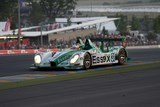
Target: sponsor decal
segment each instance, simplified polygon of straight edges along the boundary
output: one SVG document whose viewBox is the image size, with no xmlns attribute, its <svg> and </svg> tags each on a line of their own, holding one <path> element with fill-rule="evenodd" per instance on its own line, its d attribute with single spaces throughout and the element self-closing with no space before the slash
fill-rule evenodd
<svg viewBox="0 0 160 107">
<path fill-rule="evenodd" d="M 61 55 L 54 60 L 55 63 L 58 64 L 59 64 L 64 61 L 70 58 L 75 52 L 76 51 L 72 51 L 68 52 L 64 54 Z"/>
<path fill-rule="evenodd" d="M 107 54 L 105 55 L 99 56 L 93 55 L 92 58 L 92 63 L 94 64 L 98 64 L 110 62 L 115 62 L 115 55 L 116 54 L 112 53 L 108 55 Z"/>
<path fill-rule="evenodd" d="M 111 62 L 115 62 L 115 54 L 113 53 L 111 53 Z"/>
</svg>

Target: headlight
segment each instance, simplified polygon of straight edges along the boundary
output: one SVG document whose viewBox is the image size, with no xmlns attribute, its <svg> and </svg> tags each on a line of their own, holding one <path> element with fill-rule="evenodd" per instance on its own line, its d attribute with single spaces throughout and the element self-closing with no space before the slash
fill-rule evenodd
<svg viewBox="0 0 160 107">
<path fill-rule="evenodd" d="M 77 55 L 74 55 L 70 61 L 71 64 L 75 63 L 79 58 L 81 56 Z"/>
<path fill-rule="evenodd" d="M 40 55 L 37 55 L 34 57 L 34 61 L 36 64 L 40 64 L 42 59 L 41 60 L 41 56 Z"/>
</svg>

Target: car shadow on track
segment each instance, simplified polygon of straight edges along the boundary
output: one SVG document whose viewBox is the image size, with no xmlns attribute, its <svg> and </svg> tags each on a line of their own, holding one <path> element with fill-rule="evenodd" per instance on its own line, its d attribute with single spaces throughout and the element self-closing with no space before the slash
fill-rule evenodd
<svg viewBox="0 0 160 107">
<path fill-rule="evenodd" d="M 104 65 L 92 66 L 91 68 L 87 69 L 71 69 L 57 68 L 48 68 L 34 69 L 29 69 L 29 71 L 34 72 L 70 72 L 68 71 L 75 72 L 83 72 L 92 70 L 105 69 L 113 68 L 118 67 L 122 67 L 128 64 L 123 65 L 115 64 L 110 64 L 108 65 Z"/>
</svg>

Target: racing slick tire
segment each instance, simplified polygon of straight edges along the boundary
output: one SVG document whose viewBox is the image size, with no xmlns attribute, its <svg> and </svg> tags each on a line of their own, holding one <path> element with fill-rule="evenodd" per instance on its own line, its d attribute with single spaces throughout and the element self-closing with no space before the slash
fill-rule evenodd
<svg viewBox="0 0 160 107">
<path fill-rule="evenodd" d="M 127 56 L 126 53 L 125 49 L 120 49 L 119 53 L 118 54 L 118 64 L 122 65 L 125 64 Z"/>
<path fill-rule="evenodd" d="M 90 54 L 89 53 L 85 53 L 84 57 L 83 66 L 84 69 L 89 69 L 90 68 L 92 63 Z"/>
</svg>

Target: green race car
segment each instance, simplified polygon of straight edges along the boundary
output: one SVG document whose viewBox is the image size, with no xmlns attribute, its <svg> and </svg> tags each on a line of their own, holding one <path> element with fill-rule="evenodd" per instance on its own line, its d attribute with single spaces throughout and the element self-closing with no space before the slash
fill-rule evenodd
<svg viewBox="0 0 160 107">
<path fill-rule="evenodd" d="M 44 68 L 56 68 L 75 69 L 87 69 L 93 66 L 102 65 L 119 63 L 117 64 L 124 64 L 126 61 L 128 57 L 127 50 L 126 52 L 125 46 L 120 45 L 116 46 L 113 45 L 115 41 L 116 42 L 124 42 L 125 40 L 125 38 L 106 38 L 100 39 L 98 38 L 86 39 L 85 43 L 79 38 L 77 41 L 78 47 L 72 47 L 72 48 L 61 51 L 55 52 L 46 52 L 40 53 L 35 55 L 34 59 L 34 63 L 31 68 L 39 68 L 37 69 Z M 98 47 L 92 42 L 98 42 L 100 45 L 100 47 Z"/>
</svg>

